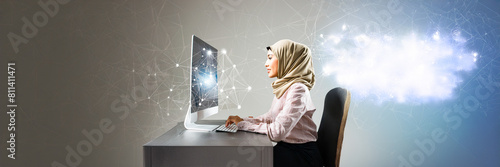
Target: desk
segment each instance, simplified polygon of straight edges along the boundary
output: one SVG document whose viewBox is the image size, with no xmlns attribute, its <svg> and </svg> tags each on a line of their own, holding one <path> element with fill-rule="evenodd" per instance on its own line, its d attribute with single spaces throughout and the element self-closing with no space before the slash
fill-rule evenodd
<svg viewBox="0 0 500 167">
<path fill-rule="evenodd" d="M 258 134 L 249 132 L 239 131 L 235 133 L 217 132 L 210 132 L 190 130 L 186 130 L 181 122 L 164 134 L 153 140 L 143 146 L 144 162 L 145 167 L 187 166 L 256 166 L 272 166 L 273 162 L 273 147 L 272 143 L 266 135 Z M 207 121 L 211 124 L 223 124 L 225 121 Z"/>
</svg>

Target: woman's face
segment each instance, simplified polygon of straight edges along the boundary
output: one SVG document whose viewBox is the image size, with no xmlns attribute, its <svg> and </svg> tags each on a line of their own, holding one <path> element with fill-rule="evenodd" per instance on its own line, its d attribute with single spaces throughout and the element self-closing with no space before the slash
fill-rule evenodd
<svg viewBox="0 0 500 167">
<path fill-rule="evenodd" d="M 267 56 L 267 60 L 265 64 L 265 67 L 267 68 L 267 72 L 270 79 L 271 78 L 277 77 L 278 71 L 278 61 L 277 57 L 273 54 L 271 50 L 268 50 Z"/>
</svg>

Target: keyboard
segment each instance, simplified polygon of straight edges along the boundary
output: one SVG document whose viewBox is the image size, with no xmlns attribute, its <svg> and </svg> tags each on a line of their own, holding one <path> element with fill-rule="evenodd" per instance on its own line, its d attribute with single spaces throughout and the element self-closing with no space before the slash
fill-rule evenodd
<svg viewBox="0 0 500 167">
<path fill-rule="evenodd" d="M 238 128 L 237 125 L 233 124 L 230 124 L 230 125 L 226 127 L 225 124 L 223 124 L 221 125 L 215 129 L 215 131 L 220 132 L 229 132 L 233 133 L 237 132 Z"/>
</svg>

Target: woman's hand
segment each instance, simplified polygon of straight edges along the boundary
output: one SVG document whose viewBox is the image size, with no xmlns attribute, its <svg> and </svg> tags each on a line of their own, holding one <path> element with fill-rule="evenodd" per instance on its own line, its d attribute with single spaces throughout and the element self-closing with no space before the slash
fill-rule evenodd
<svg viewBox="0 0 500 167">
<path fill-rule="evenodd" d="M 227 120 L 226 121 L 225 126 L 227 127 L 229 125 L 233 123 L 237 124 L 242 121 L 243 121 L 243 119 L 236 115 L 237 116 L 229 116 Z"/>
</svg>

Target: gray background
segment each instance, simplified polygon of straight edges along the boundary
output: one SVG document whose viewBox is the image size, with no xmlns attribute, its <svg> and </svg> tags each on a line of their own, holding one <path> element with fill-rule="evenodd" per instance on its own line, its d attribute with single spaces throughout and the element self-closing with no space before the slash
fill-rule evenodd
<svg viewBox="0 0 500 167">
<path fill-rule="evenodd" d="M 308 45 L 313 51 L 317 82 L 311 93 L 317 109 L 313 119 L 319 124 L 325 92 L 336 86 L 351 87 L 338 83 L 334 75 L 323 75 L 323 66 L 336 66 L 327 62 L 329 55 L 322 45 L 324 35 L 342 32 L 342 25 L 349 25 L 351 33 L 374 35 L 388 34 L 396 37 L 413 32 L 432 34 L 437 26 L 443 32 L 452 32 L 459 26 L 468 40 L 465 48 L 476 51 L 481 55 L 474 70 L 458 74 L 462 80 L 453 91 L 453 98 L 426 102 L 415 99 L 402 103 L 392 100 L 378 102 L 376 96 L 361 96 L 354 90 L 346 131 L 341 161 L 342 166 L 396 166 L 401 163 L 400 157 L 407 159 L 419 150 L 415 141 L 423 141 L 430 138 L 435 129 L 443 129 L 448 137 L 444 142 L 435 144 L 435 149 L 418 161 L 424 166 L 500 166 L 500 143 L 499 85 L 500 80 L 499 43 L 500 2 L 458 0 L 449 2 L 397 0 L 400 11 L 390 11 L 389 0 L 281 1 L 262 0 L 254 1 L 197 0 L 175 1 L 164 0 L 126 1 L 119 0 L 99 1 L 72 1 L 59 5 L 54 16 L 47 16 L 47 22 L 38 28 L 37 33 L 15 51 L 6 34 L 12 33 L 22 35 L 24 17 L 33 23 L 33 16 L 43 10 L 37 1 L 6 0 L 0 2 L 1 67 L 5 70 L 7 62 L 15 62 L 17 103 L 16 124 L 16 160 L 8 159 L 6 150 L 8 114 L 0 114 L 1 137 L 0 166 L 50 166 L 56 161 L 66 166 L 67 147 L 75 150 L 79 143 L 88 141 L 81 131 L 98 129 L 101 120 L 109 120 L 114 128 L 111 132 L 103 134 L 102 142 L 92 147 L 88 155 L 84 156 L 78 166 L 142 166 L 142 145 L 162 134 L 184 119 L 189 100 L 188 85 L 191 35 L 195 34 L 219 49 L 226 49 L 228 54 L 219 54 L 219 83 L 222 111 L 209 119 L 222 119 L 231 114 L 258 116 L 269 109 L 273 95 L 270 85 L 273 80 L 268 78 L 264 66 L 266 55 L 265 47 L 281 39 L 288 38 Z M 479 107 L 466 118 L 461 118 L 461 124 L 456 129 L 442 115 L 457 105 L 465 105 L 464 100 L 475 95 L 476 88 L 482 85 L 490 88 L 490 97 L 480 100 Z M 0 89 L 2 107 L 7 105 L 6 71 L 2 71 L 0 77 L 5 86 Z M 390 16 L 380 19 L 376 13 L 389 12 Z M 484 85 L 479 78 L 489 78 L 494 82 Z"/>
</svg>

